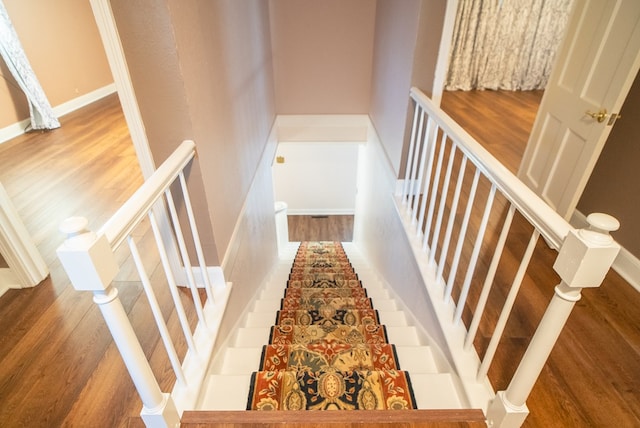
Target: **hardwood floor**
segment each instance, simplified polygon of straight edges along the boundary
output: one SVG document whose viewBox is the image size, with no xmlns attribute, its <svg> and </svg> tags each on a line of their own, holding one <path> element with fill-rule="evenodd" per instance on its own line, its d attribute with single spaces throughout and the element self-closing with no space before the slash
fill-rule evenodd
<svg viewBox="0 0 640 428">
<path fill-rule="evenodd" d="M 640 310 L 640 294 L 621 278 L 615 271 L 611 270 L 600 289 L 585 289 L 537 382 L 527 403 L 531 413 L 525 422 L 525 427 L 615 427 L 640 426 Z M 518 167 L 534 119 L 541 93 L 505 93 L 489 91 L 472 92 L 445 92 L 442 103 L 445 110 L 495 156 L 515 172 Z M 509 376 L 515 369 L 559 279 L 551 267 L 557 254 L 539 240 L 530 265 L 489 375 L 495 389 L 506 389 Z M 517 267 L 518 254 L 522 254 L 531 229 L 521 217 L 517 217 L 514 226 L 516 240 L 507 243 L 507 256 L 513 272 Z M 488 311 L 475 344 L 480 356 L 484 353 L 498 313 Z M 490 305 L 504 300 L 511 277 L 505 276 L 497 281 L 499 286 L 490 294 Z M 467 307 L 476 303 L 478 295 L 469 296 Z M 488 262 L 487 258 L 479 263 L 479 269 L 487 270 Z M 462 318 L 469 321 L 468 309 Z"/>
<path fill-rule="evenodd" d="M 464 124 L 464 128 L 507 167 L 511 172 L 516 173 L 519 167 L 537 111 L 544 91 L 488 91 L 445 91 L 442 100 L 441 108 L 459 123 Z"/>
<path fill-rule="evenodd" d="M 353 238 L 353 226 L 354 216 L 348 215 L 314 216 L 308 215 L 288 215 L 289 240 L 293 242 L 304 241 L 328 241 L 351 242 Z"/>
<path fill-rule="evenodd" d="M 92 302 L 90 294 L 73 291 L 55 256 L 55 250 L 64 238 L 57 230 L 59 222 L 70 215 L 83 215 L 90 219 L 90 227 L 95 229 L 130 195 L 142 179 L 116 96 L 112 96 L 61 119 L 64 127 L 50 133 L 29 134 L 0 145 L 0 177 L 51 270 L 51 276 L 34 289 L 10 290 L 0 298 L 0 426 L 56 427 L 61 426 L 123 427 L 140 425 L 139 414 L 141 403 L 98 310 Z M 640 426 L 640 296 L 614 272 L 610 272 L 601 288 L 585 290 L 528 401 L 531 414 L 525 423 L 526 427 L 615 427 Z M 490 374 L 495 388 L 505 388 L 507 377 L 500 374 L 499 368 L 512 371 L 553 290 L 557 278 L 551 269 L 555 253 L 539 242 L 530 270 L 530 274 L 517 299 L 512 321 Z M 125 275 L 117 283 L 125 308 L 140 331 L 140 339 L 165 390 L 172 384 L 155 329 L 147 328 L 151 315 L 138 283 Z M 482 139 L 481 131 L 498 127 L 519 128 L 507 119 L 523 116 L 513 105 L 504 108 L 492 124 L 475 113 L 490 108 L 485 104 L 509 102 L 505 97 L 483 101 L 481 95 L 472 101 L 458 100 L 465 108 L 469 128 L 475 125 L 478 139 Z M 517 168 L 517 136 L 500 138 L 493 132 L 483 141 L 497 157 L 506 159 L 510 168 Z M 476 345 L 481 351 L 491 330 L 486 326 Z M 144 227 L 138 234 L 143 245 L 149 246 Z M 454 115 L 464 109 L 452 108 L 445 93 L 444 102 Z M 175 315 L 167 313 L 171 328 L 175 329 Z M 290 238 L 300 238 L 292 227 Z M 518 245 L 523 247 L 527 238 L 524 234 Z M 345 225 L 340 234 L 351 233 Z M 464 121 L 463 113 L 458 113 L 457 120 Z"/>
<path fill-rule="evenodd" d="M 56 257 L 55 251 L 65 238 L 57 229 L 62 219 L 81 214 L 89 219 L 91 229 L 97 229 L 143 181 L 117 96 L 113 95 L 61 118 L 62 128 L 46 133 L 30 133 L 0 145 L 0 177 L 50 270 L 51 275 L 35 288 L 9 291 L 0 298 L 0 427 L 51 427 L 66 426 L 125 427 L 140 414 L 141 403 L 98 309 L 92 301 L 91 293 L 74 291 Z M 127 277 L 131 271 L 126 269 L 115 281 L 123 304 L 137 330 L 145 352 L 152 358 L 154 371 L 160 374 L 164 388 L 170 387 L 172 380 L 168 377 L 166 359 L 159 347 L 159 336 L 154 328 L 148 327 L 153 321 L 146 299 L 142 296 L 140 282 Z M 139 242 L 146 247 L 148 224 L 135 233 Z M 175 315 L 167 310 L 170 328 L 175 331 Z M 151 270 L 156 261 L 146 257 Z M 184 345 L 178 345 L 179 353 L 184 354 Z"/>
</svg>

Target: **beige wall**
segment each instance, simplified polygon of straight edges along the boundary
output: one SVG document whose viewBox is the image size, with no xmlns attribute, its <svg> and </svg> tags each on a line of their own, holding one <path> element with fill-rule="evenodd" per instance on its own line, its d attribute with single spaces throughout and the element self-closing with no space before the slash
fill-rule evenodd
<svg viewBox="0 0 640 428">
<path fill-rule="evenodd" d="M 226 280 L 235 284 L 226 313 L 238 316 L 262 283 L 277 258 L 273 193 L 270 174 L 270 167 L 276 143 L 269 133 L 275 118 L 275 108 L 269 32 L 268 4 L 262 0 L 231 1 L 227 0 L 136 0 L 112 0 L 111 2 L 149 142 L 156 164 L 161 161 L 185 138 L 195 139 L 197 149 L 197 157 L 188 179 L 200 234 L 204 245 L 208 264 L 222 264 Z M 222 340 L 231 330 L 236 318 L 226 317 L 220 331 Z M 238 233 L 232 237 L 236 224 Z"/>
<path fill-rule="evenodd" d="M 392 0 L 378 0 L 375 27 L 372 85 L 370 116 L 395 172 L 399 172 L 403 147 L 407 109 L 409 105 L 408 97 L 411 84 L 414 59 L 414 53 L 416 45 L 420 10 L 420 0 L 405 0 L 400 2 Z"/>
<path fill-rule="evenodd" d="M 278 114 L 365 114 L 369 111 L 373 40 L 376 5 L 374 0 L 269 0 L 271 19 L 271 35 L 274 54 L 275 85 Z"/>
<path fill-rule="evenodd" d="M 640 121 L 636 118 L 640 117 L 640 73 L 636 78 L 621 110 L 622 117 L 615 125 L 598 160 L 577 207 L 579 211 L 586 215 L 593 212 L 602 212 L 610 214 L 618 218 L 621 223 L 621 228 L 614 236 L 625 248 L 635 256 L 640 258 L 640 224 L 638 220 L 638 214 L 640 203 L 640 181 L 638 165 L 640 164 Z"/>
<path fill-rule="evenodd" d="M 110 84 L 113 81 L 89 2 L 85 0 L 59 0 L 53 1 L 31 0 L 2 0 L 5 6 L 32 66 L 52 106 L 56 106 Z M 14 86 L 15 82 L 6 67 L 4 61 L 0 60 L 0 72 L 6 79 L 0 79 L 0 129 L 29 117 L 28 105 L 22 92 Z"/>
</svg>

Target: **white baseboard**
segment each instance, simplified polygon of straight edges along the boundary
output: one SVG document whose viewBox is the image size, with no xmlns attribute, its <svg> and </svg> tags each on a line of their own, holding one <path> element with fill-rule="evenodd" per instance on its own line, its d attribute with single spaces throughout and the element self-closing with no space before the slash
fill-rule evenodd
<svg viewBox="0 0 640 428">
<path fill-rule="evenodd" d="M 640 260 L 623 247 L 622 246 L 620 252 L 611 267 L 633 287 L 640 292 Z M 573 227 L 582 228 L 587 225 L 586 216 L 578 210 L 575 210 L 570 221 Z"/>
<path fill-rule="evenodd" d="M 417 180 L 411 180 L 409 186 L 408 192 L 407 192 L 409 196 L 416 195 L 421 195 L 422 191 Z M 404 189 L 405 179 L 399 179 L 396 181 L 395 194 L 397 196 L 402 195 Z"/>
<path fill-rule="evenodd" d="M 12 271 L 11 269 L 7 268 L 0 268 L 0 297 L 7 291 L 12 288 L 17 289 L 22 288 L 22 284 Z"/>
<path fill-rule="evenodd" d="M 640 292 L 640 260 L 623 247 L 614 262 L 612 268 L 632 286 L 638 291 Z"/>
<path fill-rule="evenodd" d="M 79 109 L 96 101 L 116 92 L 115 82 L 73 99 L 54 107 L 53 110 L 57 117 L 60 117 Z"/>
<path fill-rule="evenodd" d="M 207 273 L 211 284 L 214 289 L 221 289 L 227 286 L 224 276 L 224 274 L 221 267 L 217 266 L 207 266 Z M 200 267 L 194 266 L 192 270 L 197 288 L 204 288 L 205 284 Z M 179 284 L 187 286 L 188 282 L 186 272 L 184 270 L 178 274 L 176 280 Z"/>
<path fill-rule="evenodd" d="M 117 91 L 114 83 L 113 83 L 85 94 L 54 107 L 53 110 L 56 117 L 60 117 L 81 108 Z M 12 124 L 0 129 L 0 144 L 1 144 L 23 134 L 25 130 L 30 123 L 30 119 L 26 119 L 19 122 Z"/>
</svg>

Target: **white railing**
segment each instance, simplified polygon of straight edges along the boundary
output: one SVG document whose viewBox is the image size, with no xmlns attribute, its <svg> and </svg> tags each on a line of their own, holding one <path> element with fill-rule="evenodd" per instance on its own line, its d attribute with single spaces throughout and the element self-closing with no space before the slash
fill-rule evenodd
<svg viewBox="0 0 640 428">
<path fill-rule="evenodd" d="M 78 290 L 94 291 L 94 301 L 100 309 L 142 400 L 143 406 L 141 416 L 148 427 L 179 426 L 182 410 L 193 409 L 209 363 L 218 329 L 232 285 L 225 283 L 219 267 L 207 267 L 188 193 L 184 171 L 195 155 L 195 143 L 186 140 L 96 233 L 87 230 L 87 220 L 79 217 L 67 219 L 60 227 L 67 235 L 67 239 L 57 250 L 58 256 L 74 287 Z M 171 394 L 162 392 L 142 347 L 118 297 L 118 289 L 114 286 L 120 269 L 118 259 L 123 260 L 122 249 L 116 257 L 116 250 L 126 242 L 129 248 L 129 254 L 137 272 L 137 281 L 142 284 L 169 361 L 177 380 Z M 161 304 L 163 286 L 168 288 L 173 309 L 177 316 L 182 337 L 172 337 Z M 190 291 L 189 308 L 197 314 L 197 325 L 192 329 L 178 285 L 186 285 Z M 155 246 L 155 251 L 147 245 L 140 251 L 137 229 L 150 225 Z M 184 208 L 192 244 L 185 239 L 178 213 L 180 208 Z M 154 253 L 162 268 L 162 275 L 157 275 L 148 265 L 149 253 Z M 186 344 L 187 350 L 181 361 L 175 344 L 179 341 Z M 189 248 L 198 260 L 198 267 L 192 267 Z M 206 298 L 204 304 L 199 291 L 203 287 Z M 181 194 L 174 197 L 172 189 Z"/>
<path fill-rule="evenodd" d="M 469 398 L 472 403 L 487 410 L 487 419 L 490 426 L 519 427 L 528 414 L 526 400 L 583 287 L 599 287 L 620 248 L 607 233 L 620 227 L 616 219 L 603 214 L 593 214 L 588 217 L 590 228 L 577 231 L 508 170 L 421 92 L 414 88 L 411 93 L 415 108 L 405 177 L 401 191 L 396 197 L 396 203 L 444 331 L 446 340 L 455 364 L 468 393 L 479 385 L 491 391 L 488 400 Z M 561 280 L 507 389 L 494 395 L 487 375 L 536 246 L 539 236 L 560 252 L 553 266 Z M 498 281 L 497 277 L 504 265 L 500 262 L 513 239 L 514 229 L 522 231 L 524 223 L 530 234 L 528 246 L 516 256 L 520 259 L 501 307 L 488 344 L 481 360 L 474 348 L 474 341 L 486 311 L 490 293 Z M 490 262 L 482 266 L 477 265 L 482 251 Z M 471 294 L 475 297 L 473 305 L 468 299 Z"/>
</svg>

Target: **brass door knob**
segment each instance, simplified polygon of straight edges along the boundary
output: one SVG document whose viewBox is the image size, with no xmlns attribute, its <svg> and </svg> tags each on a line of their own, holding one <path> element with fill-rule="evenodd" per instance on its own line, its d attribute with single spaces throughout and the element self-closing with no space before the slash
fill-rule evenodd
<svg viewBox="0 0 640 428">
<path fill-rule="evenodd" d="M 595 113 L 587 110 L 585 114 L 596 120 L 597 120 L 598 123 L 601 123 L 605 121 L 605 120 L 608 116 L 607 110 L 602 108 L 599 112 Z"/>
</svg>

